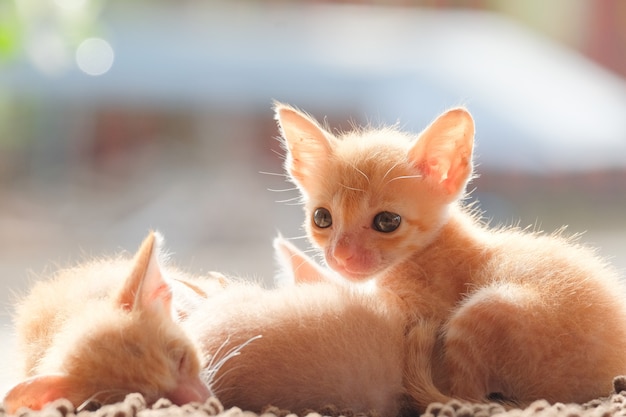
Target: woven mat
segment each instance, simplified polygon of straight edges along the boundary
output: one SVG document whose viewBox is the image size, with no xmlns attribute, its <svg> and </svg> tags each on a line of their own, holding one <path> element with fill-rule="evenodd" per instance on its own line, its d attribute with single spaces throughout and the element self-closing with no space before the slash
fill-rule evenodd
<svg viewBox="0 0 626 417">
<path fill-rule="evenodd" d="M 295 414 L 273 407 L 268 407 L 259 414 L 242 410 L 235 407 L 225 410 L 217 399 L 211 398 L 202 404 L 196 403 L 180 406 L 173 405 L 169 400 L 161 399 L 151 406 L 147 406 L 143 397 L 139 394 L 129 394 L 123 402 L 104 406 L 94 411 L 83 411 L 77 412 L 69 401 L 61 399 L 50 404 L 40 411 L 21 409 L 15 416 L 22 417 L 174 417 L 181 416 L 202 417 L 295 417 Z M 607 397 L 594 400 L 584 404 L 550 404 L 543 400 L 536 401 L 526 408 L 505 410 L 500 404 L 468 404 L 457 401 L 452 401 L 446 404 L 432 403 L 422 417 L 488 417 L 492 416 L 513 417 L 593 417 L 626 416 L 626 375 L 614 379 L 614 393 Z M 323 409 L 306 411 L 300 414 L 304 417 L 377 417 L 374 415 L 355 414 L 347 410 L 340 410 L 330 406 Z M 0 407 L 0 417 L 6 417 L 9 415 Z"/>
</svg>

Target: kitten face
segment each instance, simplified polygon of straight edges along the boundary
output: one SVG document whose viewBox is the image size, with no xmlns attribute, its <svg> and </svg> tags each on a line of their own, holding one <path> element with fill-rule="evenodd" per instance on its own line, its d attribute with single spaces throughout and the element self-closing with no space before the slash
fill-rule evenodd
<svg viewBox="0 0 626 417">
<path fill-rule="evenodd" d="M 13 387 L 4 399 L 4 406 L 10 413 L 23 406 L 38 409 L 58 398 L 67 398 L 77 407 L 87 401 L 105 404 L 121 400 L 129 393 L 140 392 L 150 404 L 163 396 L 180 405 L 193 401 L 204 401 L 212 394 L 200 377 L 201 367 L 197 347 L 173 318 L 171 288 L 163 276 L 158 260 L 160 239 L 158 234 L 150 234 L 131 263 L 120 265 L 120 261 L 102 261 L 83 265 L 60 273 L 56 280 L 41 283 L 22 304 L 18 314 L 17 330 L 27 345 L 40 345 L 26 361 L 35 365 L 29 372 L 33 376 Z M 41 317 L 48 317 L 54 324 L 46 336 L 40 336 Z M 92 288 L 101 286 L 104 279 L 112 282 L 109 290 L 93 293 Z M 40 306 L 47 299 L 46 307 Z"/>
<path fill-rule="evenodd" d="M 431 242 L 447 218 L 449 206 L 460 197 L 471 174 L 471 155 L 473 139 L 473 122 L 468 113 L 461 109 L 453 110 L 441 116 L 417 138 L 392 129 L 349 132 L 339 136 L 332 135 L 309 117 L 287 106 L 276 104 L 277 117 L 287 149 L 286 170 L 303 195 L 306 216 L 305 227 L 311 241 L 324 251 L 325 260 L 330 267 L 348 279 L 359 281 L 372 278 L 387 271 L 423 248 Z"/>
<path fill-rule="evenodd" d="M 387 138 L 397 132 L 370 132 L 373 137 L 347 137 L 339 141 L 334 149 L 335 157 L 327 163 L 326 170 L 329 174 L 319 186 L 307 188 L 308 199 L 305 204 L 306 229 L 313 242 L 322 249 L 328 266 L 343 276 L 353 280 L 363 280 L 384 272 L 430 242 L 445 218 L 447 206 L 424 182 L 419 172 L 408 164 L 402 150 L 389 145 Z M 364 147 L 355 152 L 356 142 L 368 142 L 368 148 Z"/>
<path fill-rule="evenodd" d="M 58 344 L 58 351 L 50 351 L 40 369 L 59 369 L 67 376 L 63 396 L 69 399 L 77 406 L 89 399 L 101 404 L 106 404 L 122 400 L 128 393 L 140 392 L 150 404 L 163 396 L 180 405 L 193 401 L 204 401 L 211 393 L 199 377 L 201 368 L 196 347 L 182 330 L 173 322 L 165 320 L 152 312 L 124 312 L 118 311 L 104 317 L 94 317 L 92 332 L 85 335 L 63 333 L 58 336 L 66 338 L 64 345 Z M 64 348 L 69 344 L 71 349 Z"/>
</svg>

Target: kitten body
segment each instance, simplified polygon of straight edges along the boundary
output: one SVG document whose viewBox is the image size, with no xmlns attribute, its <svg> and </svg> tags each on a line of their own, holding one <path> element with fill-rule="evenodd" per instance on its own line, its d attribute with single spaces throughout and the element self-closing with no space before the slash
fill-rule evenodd
<svg viewBox="0 0 626 417">
<path fill-rule="evenodd" d="M 17 304 L 14 321 L 26 379 L 12 388 L 3 400 L 9 414 L 22 406 L 37 409 L 58 398 L 68 398 L 77 408 L 85 401 L 108 403 L 122 400 L 127 393 L 141 392 L 149 403 L 165 396 L 178 404 L 205 400 L 212 394 L 200 377 L 199 351 L 191 339 L 175 321 L 171 306 L 171 289 L 168 281 L 164 278 L 158 257 L 161 238 L 157 233 L 150 233 L 132 260 L 122 258 L 97 260 L 59 271 L 50 279 L 37 282 L 28 295 Z M 170 271 L 170 275 L 179 276 L 178 272 Z"/>
<path fill-rule="evenodd" d="M 382 305 L 370 296 L 310 277 L 307 268 L 295 268 L 292 272 L 308 284 L 266 290 L 255 283 L 230 281 L 222 291 L 208 292 L 205 302 L 188 314 L 184 322 L 185 328 L 196 337 L 204 353 L 211 356 L 216 371 L 210 380 L 212 390 L 225 407 L 235 406 L 258 413 L 269 404 L 301 414 L 306 410 L 320 410 L 323 406 L 331 405 L 357 413 L 374 411 L 382 417 L 397 416 L 403 406 L 404 392 L 402 381 L 404 351 L 402 343 L 404 328 L 399 310 Z M 297 249 L 285 241 L 278 239 L 275 245 L 283 260 Z"/>
<path fill-rule="evenodd" d="M 337 291 L 335 286 L 318 277 L 311 279 L 309 269 L 286 266 L 298 279 L 311 281 L 311 285 L 270 290 L 214 273 L 205 278 L 187 276 L 159 263 L 159 247 L 151 233 L 133 261 L 122 259 L 96 261 L 58 272 L 52 280 L 39 282 L 18 306 L 15 321 L 27 379 L 16 385 L 4 398 L 4 407 L 11 413 L 24 406 L 36 409 L 57 398 L 68 398 L 76 407 L 89 400 L 105 403 L 118 401 L 131 392 L 141 392 L 149 403 L 164 396 L 179 404 L 206 399 L 213 392 L 227 408 L 234 406 L 259 412 L 268 405 L 301 412 L 330 405 L 356 412 L 374 411 L 383 417 L 397 416 L 403 405 L 403 327 L 399 310 L 386 308 L 367 296 L 348 289 Z M 296 250 L 289 243 L 277 241 L 276 246 L 284 259 Z M 201 372 L 198 357 L 210 358 Z"/>
<path fill-rule="evenodd" d="M 323 250 L 327 266 L 354 283 L 374 278 L 383 298 L 402 307 L 408 328 L 405 384 L 416 405 L 421 408 L 433 401 L 443 401 L 449 397 L 484 402 L 492 392 L 523 405 L 540 398 L 555 402 L 584 402 L 610 392 L 613 377 L 626 372 L 626 311 L 623 288 L 616 272 L 590 250 L 565 237 L 526 232 L 513 228 L 489 229 L 459 203 L 472 172 L 474 121 L 465 109 L 453 109 L 440 116 L 416 138 L 395 129 L 359 130 L 334 136 L 312 118 L 288 106 L 276 104 L 276 114 L 287 151 L 285 168 L 302 193 L 306 217 L 305 228 L 312 243 Z"/>
</svg>

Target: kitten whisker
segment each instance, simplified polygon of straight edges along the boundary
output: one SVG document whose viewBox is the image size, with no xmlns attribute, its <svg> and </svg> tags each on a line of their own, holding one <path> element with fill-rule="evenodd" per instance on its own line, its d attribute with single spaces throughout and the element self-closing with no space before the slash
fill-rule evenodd
<svg viewBox="0 0 626 417">
<path fill-rule="evenodd" d="M 279 151 L 275 149 L 271 148 L 270 151 L 283 159 L 285 158 L 285 154 L 280 151 Z M 278 137 L 279 138 L 275 138 L 282 143 L 282 138 Z"/>
<path fill-rule="evenodd" d="M 262 171 L 258 171 L 259 174 L 282 177 L 288 179 L 289 177 L 287 174 L 283 173 L 278 173 Z"/>
<path fill-rule="evenodd" d="M 127 391 L 123 390 L 115 390 L 111 390 L 103 391 L 104 394 L 108 394 L 109 395 L 105 397 L 102 402 L 104 404 L 112 404 L 123 400 L 124 398 L 128 393 Z"/>
<path fill-rule="evenodd" d="M 217 376 L 217 371 L 212 372 L 208 383 L 211 388 L 215 393 L 217 397 L 225 390 L 223 389 L 218 390 L 220 393 L 216 392 L 214 387 L 219 386 L 220 381 L 232 372 L 237 371 L 243 368 L 242 366 L 234 366 L 229 369 L 220 375 L 215 379 L 216 374 Z M 226 387 L 232 390 L 238 388 L 235 386 Z"/>
<path fill-rule="evenodd" d="M 267 191 L 274 192 L 282 192 L 295 191 L 299 189 L 296 187 L 292 187 L 290 188 L 280 189 L 276 189 L 266 188 Z M 301 197 L 296 197 L 299 198 Z"/>
<path fill-rule="evenodd" d="M 216 359 L 221 353 L 221 352 L 229 342 L 230 341 L 230 337 L 229 335 L 215 351 L 212 355 L 206 355 L 210 357 L 209 361 L 205 367 L 205 369 L 219 369 L 219 367 L 214 363 Z"/>
<path fill-rule="evenodd" d="M 359 192 L 365 192 L 365 190 L 348 186 L 340 183 L 339 185 L 347 189 Z"/>
<path fill-rule="evenodd" d="M 111 389 L 107 390 L 102 390 L 97 392 L 93 394 L 80 404 L 75 410 L 77 413 L 86 410 L 95 403 L 98 405 L 98 408 L 103 405 L 113 403 L 118 401 L 117 397 L 118 398 L 122 398 L 126 395 L 126 391 L 119 389 Z M 108 396 L 101 398 L 100 397 L 105 394 L 108 394 Z"/>
<path fill-rule="evenodd" d="M 396 163 L 392 166 L 391 166 L 383 176 L 382 178 L 383 182 L 391 172 L 393 169 L 397 167 L 399 163 Z M 384 183 L 387 184 L 389 183 Z"/>
<path fill-rule="evenodd" d="M 211 380 L 211 389 L 214 393 L 217 398 L 219 398 L 225 394 L 231 391 L 237 392 L 240 388 L 235 385 L 226 383 L 225 386 L 220 386 L 222 380 L 232 372 L 237 372 L 244 368 L 244 366 L 233 366 L 225 372 L 221 374 L 218 378 Z"/>
<path fill-rule="evenodd" d="M 231 348 L 225 354 L 221 355 L 221 351 L 223 350 L 230 340 L 230 336 L 219 346 L 209 363 L 201 373 L 201 376 L 209 387 L 215 384 L 214 377 L 222 366 L 229 360 L 241 354 L 241 350 L 254 341 L 262 338 L 262 335 L 258 335 L 251 338 L 239 345 Z"/>
<path fill-rule="evenodd" d="M 262 335 L 258 335 L 249 339 L 245 342 L 237 346 L 233 347 L 221 356 L 219 356 L 223 350 L 230 340 L 230 336 L 224 341 L 216 351 L 212 358 L 207 367 L 209 369 L 218 369 L 228 360 L 240 354 L 242 349 L 255 340 L 262 338 Z M 217 361 L 214 360 L 217 359 Z"/>
<path fill-rule="evenodd" d="M 424 177 L 420 174 L 415 174 L 417 175 L 412 175 L 398 176 L 393 178 L 386 182 L 388 183 L 385 184 L 388 184 L 396 180 L 403 179 L 420 179 Z"/>
<path fill-rule="evenodd" d="M 291 237 L 287 238 L 285 236 L 285 239 L 290 240 L 309 239 L 307 235 L 302 235 L 300 236 Z"/>
<path fill-rule="evenodd" d="M 370 184 L 370 180 L 368 176 L 361 170 L 355 165 L 352 165 L 352 168 L 362 175 L 366 180 L 368 184 Z"/>
<path fill-rule="evenodd" d="M 220 357 L 219 361 L 214 365 L 219 368 L 228 360 L 241 354 L 241 350 L 246 346 L 253 341 L 258 339 L 262 337 L 262 335 L 258 335 L 251 338 L 242 344 L 238 346 L 231 348 L 221 359 Z"/>
<path fill-rule="evenodd" d="M 291 198 L 279 200 L 275 200 L 276 203 L 279 203 L 289 205 L 297 205 L 301 204 L 300 202 L 301 198 L 299 197 L 293 197 Z"/>
</svg>

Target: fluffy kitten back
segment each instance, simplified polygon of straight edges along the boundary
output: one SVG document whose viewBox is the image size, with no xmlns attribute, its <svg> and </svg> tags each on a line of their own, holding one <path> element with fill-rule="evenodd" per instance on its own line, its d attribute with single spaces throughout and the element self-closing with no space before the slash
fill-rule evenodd
<svg viewBox="0 0 626 417">
<path fill-rule="evenodd" d="M 132 261 L 121 258 L 90 262 L 58 272 L 51 280 L 39 282 L 16 308 L 15 325 L 18 338 L 18 346 L 24 357 L 25 375 L 31 377 L 16 385 L 7 395 L 4 402 L 9 411 L 21 406 L 39 408 L 53 399 L 66 397 L 78 407 L 83 401 L 92 400 L 102 403 L 115 402 L 131 392 L 141 392 L 149 402 L 165 396 L 178 403 L 205 399 L 211 394 L 199 377 L 200 367 L 197 347 L 173 319 L 170 288 L 159 265 L 160 235 L 151 232 Z"/>
<path fill-rule="evenodd" d="M 184 326 L 197 338 L 213 364 L 220 364 L 211 379 L 215 394 L 226 407 L 235 406 L 258 413 L 269 404 L 297 413 L 330 405 L 356 412 L 373 412 L 384 417 L 395 417 L 404 404 L 404 389 L 402 385 L 403 325 L 399 311 L 392 305 L 382 304 L 368 294 L 333 283 L 326 270 L 318 267 L 305 255 L 279 236 L 273 244 L 287 280 L 281 288 L 269 290 L 251 283 L 231 282 L 221 291 L 210 292 L 204 303 L 187 315 Z M 296 281 L 307 285 L 286 285 Z"/>
<path fill-rule="evenodd" d="M 232 352 L 239 352 L 220 365 L 212 380 L 212 389 L 225 407 L 237 406 L 245 410 L 259 412 L 269 404 L 298 413 L 308 409 L 319 409 L 330 404 L 357 412 L 375 411 L 383 417 L 395 417 L 402 406 L 404 390 L 402 386 L 403 330 L 402 322 L 396 311 L 387 309 L 368 296 L 331 284 L 322 283 L 295 285 L 269 290 L 251 284 L 235 283 L 207 300 L 203 307 L 188 317 L 184 324 L 200 341 L 203 351 L 213 355 L 213 362 L 218 363 Z"/>
</svg>

